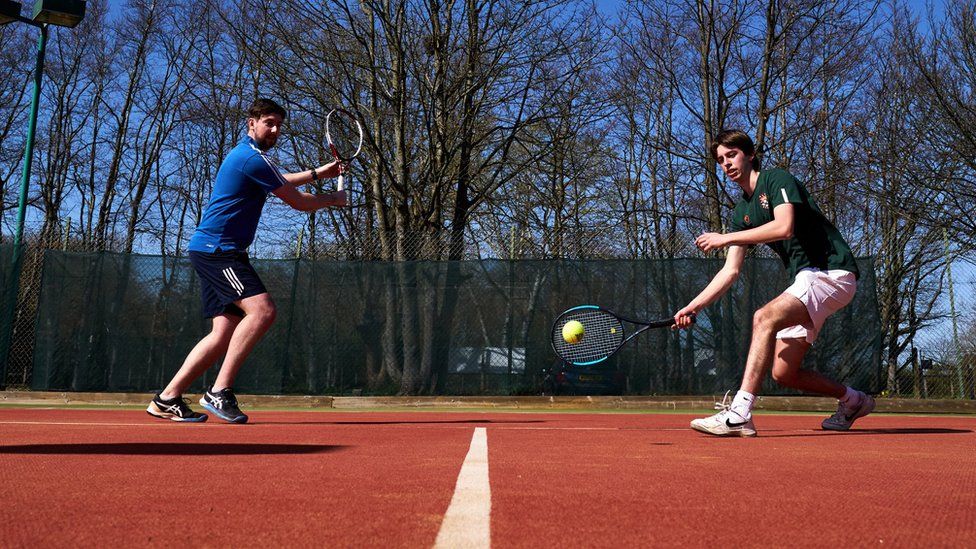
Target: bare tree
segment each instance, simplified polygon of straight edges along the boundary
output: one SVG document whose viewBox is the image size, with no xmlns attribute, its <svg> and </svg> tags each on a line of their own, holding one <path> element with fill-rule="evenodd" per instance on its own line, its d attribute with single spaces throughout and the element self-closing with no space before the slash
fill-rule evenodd
<svg viewBox="0 0 976 549">
<path fill-rule="evenodd" d="M 911 64 L 919 73 L 922 83 L 921 90 L 932 109 L 925 111 L 932 116 L 932 125 L 924 138 L 939 146 L 938 156 L 931 158 L 945 177 L 928 178 L 921 184 L 946 199 L 940 224 L 951 232 L 954 239 L 960 239 L 971 247 L 976 243 L 976 223 L 972 214 L 976 201 L 976 102 L 973 97 L 973 83 L 976 79 L 976 6 L 962 0 L 951 0 L 945 7 L 944 24 L 930 14 L 928 24 L 931 34 L 928 39 L 914 27 L 906 31 L 906 52 Z M 899 13 L 905 16 L 910 12 L 908 6 L 898 6 Z M 927 216 L 934 213 L 926 209 Z"/>
<path fill-rule="evenodd" d="M 0 228 L 4 223 L 6 210 L 17 208 L 16 187 L 15 181 L 19 182 L 24 152 L 26 120 L 29 103 L 30 76 L 33 65 L 25 61 L 31 58 L 31 37 L 23 25 L 0 25 L 0 43 L 5 44 L 0 51 Z"/>
</svg>

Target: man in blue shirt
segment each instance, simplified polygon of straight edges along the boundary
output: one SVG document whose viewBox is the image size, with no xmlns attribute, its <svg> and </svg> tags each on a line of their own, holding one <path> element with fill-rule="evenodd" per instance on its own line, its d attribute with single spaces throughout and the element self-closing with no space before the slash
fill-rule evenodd
<svg viewBox="0 0 976 549">
<path fill-rule="evenodd" d="M 340 166 L 335 162 L 297 173 L 282 174 L 264 152 L 276 145 L 286 110 L 271 100 L 259 98 L 249 108 L 247 122 L 248 134 L 227 156 L 219 169 L 210 200 L 188 247 L 190 260 L 200 277 L 204 316 L 213 320 L 212 331 L 191 350 L 180 369 L 164 390 L 155 396 L 146 411 L 155 417 L 183 422 L 204 422 L 208 416 L 190 409 L 182 394 L 201 374 L 223 357 L 222 366 L 212 387 L 206 391 L 200 402 L 205 409 L 230 423 L 246 423 L 248 417 L 240 411 L 232 387 L 239 369 L 255 345 L 269 329 L 276 316 L 275 304 L 251 265 L 246 251 L 252 242 L 268 194 L 272 193 L 296 210 L 312 211 L 327 207 L 344 206 L 347 200 L 344 190 L 326 194 L 312 194 L 300 191 L 297 187 L 315 180 L 339 176 Z"/>
</svg>

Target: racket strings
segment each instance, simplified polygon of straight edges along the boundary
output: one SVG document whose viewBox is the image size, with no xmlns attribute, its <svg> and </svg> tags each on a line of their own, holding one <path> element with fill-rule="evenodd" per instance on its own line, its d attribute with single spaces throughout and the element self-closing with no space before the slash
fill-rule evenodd
<svg viewBox="0 0 976 549">
<path fill-rule="evenodd" d="M 361 134 L 360 129 L 356 121 L 349 116 L 338 112 L 334 112 L 329 115 L 327 122 L 327 138 L 331 147 L 335 149 L 332 152 L 342 160 L 349 160 L 359 152 L 359 148 L 361 144 Z"/>
<path fill-rule="evenodd" d="M 606 311 L 592 310 L 590 311 L 576 311 L 568 313 L 556 324 L 552 336 L 554 346 L 558 354 L 567 361 L 578 364 L 596 361 L 605 358 L 613 353 L 622 343 L 625 336 L 623 326 L 620 320 Z M 562 336 L 562 329 L 565 324 L 574 320 L 580 322 L 584 328 L 584 335 L 578 343 L 567 343 Z"/>
</svg>

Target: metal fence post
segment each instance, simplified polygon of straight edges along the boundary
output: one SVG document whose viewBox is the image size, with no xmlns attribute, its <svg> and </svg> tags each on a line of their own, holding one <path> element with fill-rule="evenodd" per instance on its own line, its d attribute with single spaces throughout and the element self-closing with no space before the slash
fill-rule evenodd
<svg viewBox="0 0 976 549">
<path fill-rule="evenodd" d="M 943 228 L 943 233 L 945 245 L 946 263 L 946 275 L 948 283 L 950 310 L 950 314 L 952 326 L 952 344 L 953 348 L 951 358 L 953 362 L 957 380 L 957 396 L 961 399 L 965 398 L 964 380 L 962 358 L 958 335 L 958 325 L 956 313 L 954 289 L 951 266 L 952 262 L 952 257 L 950 251 L 950 244 L 947 229 Z"/>
</svg>

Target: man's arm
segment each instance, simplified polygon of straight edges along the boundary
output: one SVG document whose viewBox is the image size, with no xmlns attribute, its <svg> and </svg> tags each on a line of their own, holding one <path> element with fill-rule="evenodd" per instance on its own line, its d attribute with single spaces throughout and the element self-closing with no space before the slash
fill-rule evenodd
<svg viewBox="0 0 976 549">
<path fill-rule="evenodd" d="M 692 324 L 691 317 L 724 295 L 737 279 L 746 254 L 747 248 L 739 245 L 732 245 L 729 249 L 725 264 L 704 289 L 686 306 L 677 312 L 674 317 L 677 327 L 686 328 Z"/>
<path fill-rule="evenodd" d="M 775 207 L 773 213 L 774 219 L 770 222 L 751 229 L 722 234 L 718 233 L 704 233 L 696 239 L 696 245 L 705 252 L 727 246 L 746 246 L 784 240 L 793 236 L 794 224 L 794 207 L 792 203 L 784 203 Z"/>
<path fill-rule="evenodd" d="M 339 207 L 347 205 L 346 191 L 338 191 L 330 193 L 320 194 L 314 194 L 303 192 L 290 185 L 282 185 L 272 192 L 290 206 L 296 210 L 309 212 L 328 207 Z"/>
<path fill-rule="evenodd" d="M 298 172 L 281 175 L 287 184 L 293 187 L 297 187 L 312 182 L 316 179 L 327 179 L 337 177 L 340 172 L 340 163 L 336 161 L 329 163 L 310 170 L 305 170 Z M 313 170 L 317 177 L 313 178 Z"/>
</svg>

